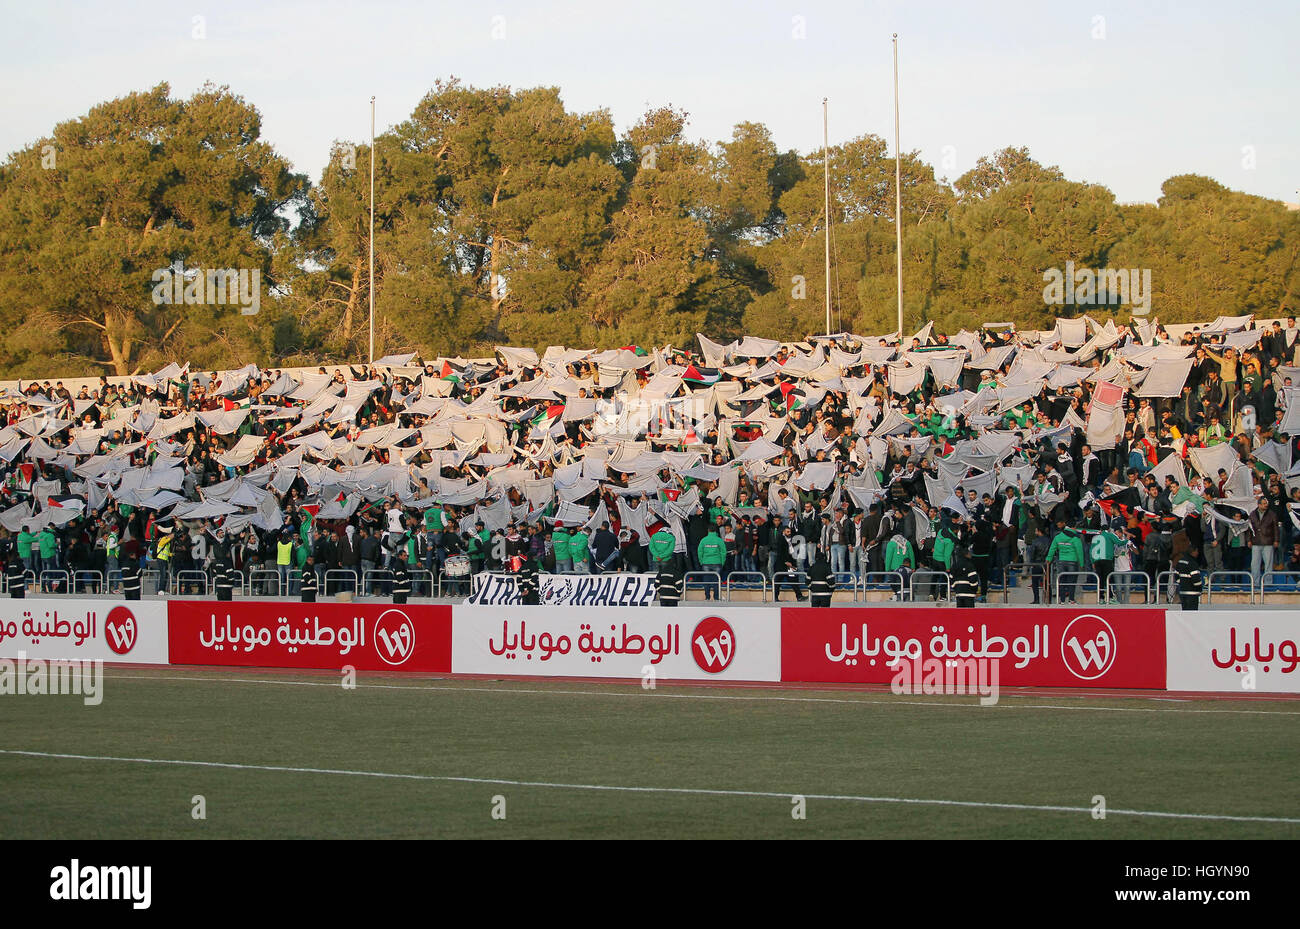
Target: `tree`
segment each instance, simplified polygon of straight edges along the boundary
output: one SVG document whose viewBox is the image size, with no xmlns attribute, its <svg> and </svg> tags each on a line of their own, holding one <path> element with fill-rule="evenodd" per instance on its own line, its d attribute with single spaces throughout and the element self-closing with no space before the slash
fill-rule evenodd
<svg viewBox="0 0 1300 929">
<path fill-rule="evenodd" d="M 7 364 L 22 372 L 83 361 L 125 376 L 142 366 L 182 356 L 205 366 L 264 354 L 266 329 L 232 303 L 158 304 L 159 272 L 180 262 L 193 285 L 196 270 L 238 269 L 270 279 L 272 250 L 289 225 L 284 213 L 304 197 L 306 183 L 261 139 L 258 111 L 224 88 L 205 86 L 187 101 L 170 100 L 166 83 L 98 106 L 84 117 L 58 125 L 52 135 L 9 157 L 0 173 L 0 317 L 14 334 L 0 350 Z"/>
<path fill-rule="evenodd" d="M 1007 147 L 989 156 L 981 156 L 974 168 L 959 177 L 953 185 L 962 201 L 983 200 L 1010 185 L 1034 181 L 1057 181 L 1066 179 L 1056 166 L 1045 167 L 1030 157 L 1027 147 Z"/>
</svg>

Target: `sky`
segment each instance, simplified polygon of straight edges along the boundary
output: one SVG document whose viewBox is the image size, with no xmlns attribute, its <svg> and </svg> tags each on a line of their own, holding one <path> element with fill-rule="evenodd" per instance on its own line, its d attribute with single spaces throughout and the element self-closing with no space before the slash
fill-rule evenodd
<svg viewBox="0 0 1300 929">
<path fill-rule="evenodd" d="M 973 0 L 917 2 L 802 0 L 540 0 L 484 0 L 480 3 L 193 0 L 189 2 L 37 3 L 0 0 L 5 28 L 0 44 L 0 154 L 24 148 L 102 101 L 167 82 L 173 97 L 187 97 L 208 81 L 228 87 L 261 110 L 263 139 L 313 180 L 319 179 L 333 142 L 368 139 L 371 95 L 376 96 L 376 132 L 403 121 L 438 79 L 457 78 L 471 86 L 555 86 L 571 112 L 608 108 L 621 132 L 654 106 L 671 105 L 689 113 L 688 136 L 711 144 L 729 138 L 736 122 L 765 123 L 779 149 L 811 152 L 822 145 L 822 98 L 828 98 L 831 144 L 874 133 L 894 144 L 892 33 L 899 35 L 902 150 L 919 152 L 940 177 L 954 180 L 985 155 L 1015 144 L 1072 180 L 1105 184 L 1121 202 L 1155 202 L 1165 178 L 1184 173 L 1206 174 L 1230 188 L 1292 203 L 1300 202 L 1299 4 L 1293 0 L 1206 2 L 1199 0 Z"/>
</svg>

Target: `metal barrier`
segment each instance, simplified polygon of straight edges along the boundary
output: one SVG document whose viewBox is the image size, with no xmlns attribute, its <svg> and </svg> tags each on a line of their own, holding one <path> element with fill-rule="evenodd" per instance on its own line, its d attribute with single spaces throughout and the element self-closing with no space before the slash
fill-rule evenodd
<svg viewBox="0 0 1300 929">
<path fill-rule="evenodd" d="M 277 569 L 253 569 L 247 572 L 245 593 L 249 596 L 267 596 L 278 597 L 282 596 L 280 577 Z M 269 589 L 272 585 L 263 580 L 259 582 L 258 578 L 267 578 L 274 582 L 273 587 L 273 594 Z"/>
<path fill-rule="evenodd" d="M 860 582 L 863 602 L 866 602 L 866 596 L 868 589 L 891 589 L 894 598 L 901 600 L 907 589 L 906 580 L 903 574 L 898 571 L 882 571 L 880 572 L 866 572 L 862 574 Z M 881 579 L 873 581 L 872 578 Z"/>
<path fill-rule="evenodd" d="M 1159 572 L 1153 585 L 1153 603 L 1160 603 L 1162 595 L 1165 603 L 1173 603 L 1176 596 L 1177 580 L 1176 572 L 1169 570 Z"/>
<path fill-rule="evenodd" d="M 1014 585 L 1009 582 L 1014 578 L 1024 580 L 1032 590 L 1032 581 L 1037 577 L 1040 581 L 1040 589 L 1047 588 L 1047 571 L 1045 563 L 1037 562 L 1018 562 L 1007 565 L 1004 569 L 1003 602 L 1009 603 L 1009 594 Z"/>
<path fill-rule="evenodd" d="M 720 573 L 715 571 L 691 571 L 683 574 L 683 594 L 682 599 L 686 600 L 686 593 L 690 588 L 691 578 L 712 578 L 712 581 L 705 580 L 701 585 L 706 593 L 706 600 L 709 599 L 708 592 L 712 591 L 714 595 L 713 599 L 721 599 L 721 583 L 722 579 Z"/>
<path fill-rule="evenodd" d="M 844 571 L 842 572 L 832 572 L 831 576 L 831 580 L 833 584 L 832 596 L 837 592 L 845 590 L 849 590 L 852 596 L 852 602 L 858 602 L 858 583 L 852 571 Z"/>
<path fill-rule="evenodd" d="M 726 600 L 731 601 L 732 590 L 758 590 L 761 595 L 761 602 L 767 602 L 767 579 L 763 573 L 756 571 L 733 571 L 726 576 Z M 753 581 L 757 581 L 757 587 L 753 587 Z"/>
<path fill-rule="evenodd" d="M 938 599 L 942 602 L 951 602 L 951 578 L 948 572 L 923 569 L 913 572 L 909 578 L 910 592 L 910 598 L 914 603 L 919 595 L 930 600 L 936 582 L 927 579 L 929 578 L 942 578 L 943 597 Z M 917 577 L 927 578 L 921 585 L 922 592 L 918 593 Z"/>
<path fill-rule="evenodd" d="M 1270 571 L 1262 574 L 1258 588 L 1259 602 L 1263 604 L 1266 594 L 1287 594 L 1300 593 L 1300 572 L 1286 571 Z M 1272 589 L 1269 589 L 1269 578 L 1292 578 L 1287 583 L 1281 583 L 1273 582 Z"/>
<path fill-rule="evenodd" d="M 384 568 L 377 568 L 363 572 L 362 583 L 365 596 L 377 595 L 374 592 L 377 585 L 381 585 L 379 589 L 390 589 L 393 581 L 393 574 L 391 570 Z M 468 582 L 468 576 L 464 579 Z"/>
<path fill-rule="evenodd" d="M 1100 579 L 1096 572 L 1090 571 L 1059 571 L 1054 573 L 1053 580 L 1053 600 L 1058 603 L 1062 602 L 1060 594 L 1062 578 L 1092 578 L 1093 582 L 1091 589 L 1097 592 L 1100 600 Z M 1072 581 L 1072 595 L 1068 602 L 1078 603 L 1077 595 L 1081 590 L 1085 591 L 1089 589 L 1086 582 Z"/>
<path fill-rule="evenodd" d="M 412 586 L 412 596 L 419 596 L 436 597 L 440 596 L 440 590 L 437 583 L 438 579 L 430 569 L 423 567 L 414 567 L 409 569 Z M 419 594 L 414 592 L 421 589 L 427 589 L 427 593 Z"/>
<path fill-rule="evenodd" d="M 199 596 L 207 596 L 209 589 L 209 578 L 206 571 L 195 569 L 172 571 L 172 581 L 170 593 L 180 596 L 182 584 L 186 587 L 198 585 L 202 587 Z"/>
<path fill-rule="evenodd" d="M 783 571 L 774 573 L 772 580 L 774 601 L 779 601 L 779 595 L 782 589 L 793 590 L 797 599 L 802 599 L 807 596 L 807 573 L 802 571 Z M 785 579 L 784 583 L 777 582 L 781 577 Z"/>
<path fill-rule="evenodd" d="M 324 581 L 322 588 L 324 596 L 329 596 L 343 590 L 349 589 L 346 585 L 351 585 L 350 589 L 356 592 L 358 580 L 356 572 L 351 569 L 329 569 L 324 572 Z M 331 582 L 336 582 L 340 585 L 336 590 L 331 590 Z"/>
<path fill-rule="evenodd" d="M 157 596 L 160 592 L 161 582 L 161 573 L 156 569 L 149 568 L 141 571 L 140 575 L 141 583 L 141 596 L 145 595 L 146 591 L 146 580 L 152 577 L 153 591 L 153 595 Z"/>
<path fill-rule="evenodd" d="M 1127 604 L 1135 585 L 1127 578 L 1140 578 L 1144 604 L 1151 603 L 1152 593 L 1151 578 L 1143 571 L 1131 570 L 1127 571 L 1114 571 L 1107 577 L 1107 597 L 1110 602 L 1120 602 Z M 1119 592 L 1120 585 L 1116 583 L 1116 578 L 1125 578 L 1123 594 Z"/>
<path fill-rule="evenodd" d="M 1206 587 L 1206 603 L 1212 603 L 1215 590 L 1215 579 L 1226 577 L 1246 578 L 1245 584 L 1238 583 L 1233 585 L 1234 589 L 1224 586 L 1219 589 L 1220 594 L 1233 592 L 1240 593 L 1244 590 L 1250 597 L 1250 603 L 1254 604 L 1254 578 L 1250 571 L 1221 571 L 1210 574 Z"/>
<path fill-rule="evenodd" d="M 439 587 L 439 596 L 454 597 L 468 597 L 472 591 L 472 574 L 466 575 L 447 575 L 445 567 L 438 573 Z M 390 574 L 385 569 L 378 569 L 366 574 Z"/>
<path fill-rule="evenodd" d="M 91 588 L 85 592 L 101 595 L 104 591 L 104 576 L 102 572 L 96 570 L 85 569 L 74 571 L 72 575 L 72 592 L 79 593 L 84 583 Z"/>
<path fill-rule="evenodd" d="M 63 592 L 67 592 L 70 577 L 67 571 L 60 569 L 49 569 L 40 571 L 39 584 L 40 592 L 60 592 L 52 589 L 47 590 L 47 586 L 51 588 L 59 587 Z"/>
</svg>

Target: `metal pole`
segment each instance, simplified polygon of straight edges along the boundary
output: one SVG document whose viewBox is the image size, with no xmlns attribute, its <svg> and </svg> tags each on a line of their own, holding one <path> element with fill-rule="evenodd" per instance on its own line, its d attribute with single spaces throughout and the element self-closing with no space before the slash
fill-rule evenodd
<svg viewBox="0 0 1300 929">
<path fill-rule="evenodd" d="M 831 293 L 830 270 L 830 239 L 831 219 L 829 193 L 829 175 L 828 158 L 829 154 L 828 137 L 828 121 L 827 98 L 823 98 L 824 132 L 824 174 L 826 227 L 825 232 L 825 272 L 826 336 L 831 335 Z"/>
<path fill-rule="evenodd" d="M 369 243 L 369 361 L 372 366 L 374 362 L 374 245 L 373 237 L 374 231 L 374 204 L 375 128 L 375 99 L 373 95 L 370 99 L 371 105 L 371 139 L 370 162 L 370 210 Z"/>
<path fill-rule="evenodd" d="M 899 145 L 899 102 L 898 79 L 898 55 L 897 34 L 893 34 L 894 91 L 895 99 L 895 133 L 896 177 L 896 233 L 898 324 L 899 342 L 901 347 L 903 332 L 903 292 L 902 259 L 901 208 L 901 157 Z"/>
</svg>

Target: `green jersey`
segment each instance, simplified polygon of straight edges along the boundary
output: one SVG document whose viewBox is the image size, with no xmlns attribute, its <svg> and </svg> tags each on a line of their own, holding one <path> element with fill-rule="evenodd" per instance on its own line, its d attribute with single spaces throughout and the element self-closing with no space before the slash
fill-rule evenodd
<svg viewBox="0 0 1300 929">
<path fill-rule="evenodd" d="M 1067 563 L 1082 564 L 1084 559 L 1084 552 L 1082 540 L 1076 535 L 1068 530 L 1059 533 L 1054 537 L 1047 556 L 1048 562 L 1057 561 Z"/>
<path fill-rule="evenodd" d="M 697 550 L 697 555 L 701 565 L 721 565 L 725 563 L 727 551 L 725 542 L 715 533 L 712 532 L 699 543 Z"/>
</svg>

